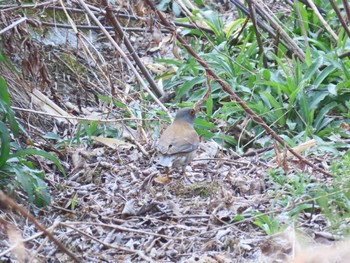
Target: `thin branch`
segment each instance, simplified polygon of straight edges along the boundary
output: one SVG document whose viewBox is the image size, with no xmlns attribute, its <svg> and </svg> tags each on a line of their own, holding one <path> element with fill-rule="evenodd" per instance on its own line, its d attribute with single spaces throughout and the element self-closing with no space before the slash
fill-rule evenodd
<svg viewBox="0 0 350 263">
<path fill-rule="evenodd" d="M 298 4 L 298 0 L 294 0 L 296 12 L 297 12 L 298 20 L 299 24 L 301 28 L 304 39 L 305 47 L 307 48 L 311 47 L 309 45 L 307 34 L 301 14 L 300 9 Z"/>
<path fill-rule="evenodd" d="M 31 223 L 35 225 L 35 227 L 44 233 L 60 250 L 66 254 L 75 262 L 81 262 L 77 257 L 62 244 L 59 240 L 55 238 L 51 232 L 50 232 L 35 219 L 33 215 L 30 214 L 27 210 L 22 207 L 21 207 L 10 198 L 3 193 L 4 192 L 0 190 L 0 202 L 2 206 L 13 209 L 14 210 L 24 217 L 28 219 Z"/>
<path fill-rule="evenodd" d="M 314 3 L 313 0 L 307 0 L 310 6 L 318 18 L 321 22 L 322 24 L 335 40 L 338 41 L 338 37 L 325 20 L 320 13 L 318 9 Z"/>
<path fill-rule="evenodd" d="M 72 26 L 67 24 L 52 23 L 46 22 L 42 22 L 41 25 L 51 27 L 61 28 L 72 29 Z M 78 29 L 85 30 L 100 30 L 100 27 L 96 26 L 84 25 L 76 25 L 77 30 Z M 138 32 L 144 32 L 147 30 L 144 28 L 139 28 L 141 27 L 135 28 L 128 27 L 124 27 L 121 29 L 125 31 Z M 114 27 L 109 26 L 105 26 L 105 29 L 108 30 L 114 30 Z M 165 29 L 162 29 L 161 32 L 164 33 L 169 33 L 169 30 Z"/>
<path fill-rule="evenodd" d="M 81 121 L 86 121 L 91 122 L 95 121 L 103 123 L 117 122 L 132 121 L 152 121 L 152 119 L 129 118 L 117 119 L 99 119 L 87 118 L 71 116 L 66 116 L 53 114 L 40 111 L 38 111 L 30 109 L 26 109 L 13 106 L 11 106 L 12 109 L 21 111 L 33 113 L 43 115 L 52 117 L 57 118 L 65 119 L 69 119 Z"/>
<path fill-rule="evenodd" d="M 289 36 L 281 27 L 281 26 L 272 19 L 270 15 L 263 11 L 263 9 L 257 8 L 257 10 L 258 14 L 270 23 L 271 25 L 275 30 L 275 31 L 269 27 L 267 26 L 259 19 L 256 20 L 258 25 L 272 37 L 270 38 L 276 38 L 277 34 L 276 32 L 281 35 L 287 43 L 280 41 L 281 44 L 292 53 L 297 55 L 300 60 L 303 61 L 305 60 L 305 56 L 303 52 L 294 42 Z M 247 15 L 250 16 L 249 10 L 238 0 L 229 0 L 240 9 Z"/>
<path fill-rule="evenodd" d="M 263 64 L 266 69 L 268 66 L 266 57 L 264 53 L 264 49 L 262 44 L 261 37 L 260 33 L 258 29 L 256 16 L 255 9 L 255 5 L 253 1 L 251 0 L 247 0 L 249 8 L 251 21 L 252 21 L 256 37 L 259 49 L 259 54 L 263 56 Z"/>
<path fill-rule="evenodd" d="M 145 235 L 159 237 L 168 239 L 181 240 L 181 241 L 185 238 L 171 236 L 149 232 L 135 229 L 123 227 L 118 225 L 112 224 L 107 224 L 95 222 L 83 222 L 79 221 L 81 222 L 69 222 L 63 223 L 68 226 L 71 225 L 84 225 L 84 224 L 88 225 L 92 225 L 110 228 L 119 230 L 120 231 L 135 233 Z"/>
<path fill-rule="evenodd" d="M 285 31 L 280 24 L 276 22 L 274 18 L 270 15 L 271 14 L 264 9 L 266 8 L 262 8 L 258 6 L 257 7 L 257 11 L 264 15 L 265 18 L 269 23 L 275 30 L 275 31 L 279 31 L 279 33 L 287 43 L 289 47 L 288 50 L 291 50 L 293 54 L 295 54 L 303 63 L 305 60 L 305 55 L 303 51 L 294 41 Z"/>
<path fill-rule="evenodd" d="M 344 9 L 345 9 L 347 16 L 348 24 L 350 21 L 350 8 L 349 1 L 347 0 L 343 0 Z"/>
<path fill-rule="evenodd" d="M 335 2 L 333 1 L 335 0 L 330 0 L 330 2 L 335 12 L 343 27 L 349 38 L 350 38 L 350 31 L 341 14 L 340 11 L 337 6 Z"/>
<path fill-rule="evenodd" d="M 273 38 L 275 37 L 275 33 L 272 28 L 269 27 L 265 24 L 259 19 L 257 19 L 257 24 L 266 32 Z M 248 16 L 249 16 L 249 11 L 243 4 L 238 1 L 240 0 L 230 0 L 235 6 L 239 8 L 242 12 Z M 286 48 L 288 48 L 287 45 Z"/>
<path fill-rule="evenodd" d="M 19 24 L 20 24 L 26 21 L 27 19 L 27 17 L 23 17 L 14 22 L 10 25 L 0 31 L 0 35 L 1 35 L 7 31 L 15 27 Z"/>
<path fill-rule="evenodd" d="M 85 232 L 73 226 L 68 223 L 60 222 L 60 225 L 67 228 L 70 228 L 79 233 L 95 241 L 96 242 L 101 244 L 107 247 L 123 251 L 129 253 L 137 253 L 138 251 L 133 249 L 129 249 L 122 246 L 113 244 L 109 244 L 105 242 L 101 241 L 97 238 L 92 236 Z M 81 225 L 80 222 L 79 225 Z"/>
<path fill-rule="evenodd" d="M 108 32 L 103 26 L 101 23 L 91 11 L 84 1 L 82 0 L 78 0 L 78 1 L 81 5 L 86 10 L 88 14 L 92 19 L 100 28 L 105 35 L 123 58 L 132 71 L 135 75 L 138 80 L 141 84 L 141 85 L 149 94 L 154 100 L 168 115 L 171 120 L 173 119 L 169 112 L 166 108 L 153 93 L 148 87 L 147 85 L 141 76 L 128 57 Z"/>
<path fill-rule="evenodd" d="M 102 1 L 105 6 L 106 13 L 106 17 L 110 22 L 113 25 L 114 29 L 118 35 L 123 41 L 126 47 L 137 65 L 147 80 L 150 85 L 152 89 L 159 98 L 163 95 L 161 91 L 149 72 L 142 62 L 140 58 L 135 50 L 132 45 L 128 37 L 125 35 L 121 25 L 115 17 L 111 9 L 108 5 L 108 0 L 104 0 Z"/>
<path fill-rule="evenodd" d="M 41 3 L 29 4 L 22 4 L 19 2 L 21 4 L 14 4 L 4 5 L 0 5 L 0 9 L 3 11 L 8 11 L 21 8 L 35 8 L 39 7 L 44 8 L 48 6 L 49 5 L 57 3 L 60 0 L 51 0 L 53 1 L 49 1 Z"/>
</svg>

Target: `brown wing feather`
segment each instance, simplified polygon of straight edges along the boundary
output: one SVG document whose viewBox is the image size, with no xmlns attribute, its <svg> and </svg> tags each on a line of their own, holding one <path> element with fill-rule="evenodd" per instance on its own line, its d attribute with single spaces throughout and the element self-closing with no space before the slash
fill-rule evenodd
<svg viewBox="0 0 350 263">
<path fill-rule="evenodd" d="M 180 121 L 176 121 L 166 129 L 160 138 L 158 146 L 158 150 L 163 154 L 172 154 L 189 152 L 193 151 L 198 148 L 199 143 L 199 139 L 197 134 L 192 125 L 186 122 Z"/>
</svg>

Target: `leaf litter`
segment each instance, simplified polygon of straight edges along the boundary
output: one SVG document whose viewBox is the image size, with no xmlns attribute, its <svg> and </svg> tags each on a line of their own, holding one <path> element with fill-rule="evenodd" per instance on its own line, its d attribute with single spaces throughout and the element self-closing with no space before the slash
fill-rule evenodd
<svg viewBox="0 0 350 263">
<path fill-rule="evenodd" d="M 173 170 L 168 174 L 156 165 L 156 156 L 154 150 L 154 140 L 137 140 L 145 135 L 149 138 L 154 138 L 150 130 L 143 134 L 140 130 L 126 129 L 128 134 L 118 139 L 92 137 L 92 143 L 78 146 L 65 146 L 60 152 L 62 162 L 68 172 L 67 178 L 60 177 L 51 165 L 45 165 L 46 176 L 53 200 L 51 205 L 41 209 L 31 208 L 33 214 L 64 244 L 85 262 L 285 262 L 290 259 L 296 262 L 307 262 L 304 258 L 316 260 L 317 255 L 310 254 L 313 249 L 324 249 L 322 257 L 332 255 L 334 260 L 340 258 L 339 262 L 348 256 L 347 241 L 335 245 L 336 238 L 328 231 L 326 218 L 319 214 L 309 214 L 305 212 L 297 219 L 299 227 L 295 229 L 295 223 L 283 217 L 283 212 L 288 212 L 291 207 L 282 207 L 271 194 L 268 169 L 276 169 L 276 164 L 263 158 L 263 154 L 238 157 L 236 153 L 224 150 L 214 142 L 202 142 L 196 158 L 187 169 L 193 183 L 188 185 L 179 171 Z M 87 115 L 100 112 L 101 107 L 94 102 L 96 94 L 88 89 L 83 97 L 78 97 L 84 85 L 98 87 L 103 92 L 96 75 L 91 81 L 79 80 L 73 67 L 67 75 L 60 57 L 56 55 L 43 62 L 39 56 L 40 46 L 28 40 L 27 45 L 32 47 L 33 52 L 23 60 L 23 70 L 34 79 L 29 80 L 44 86 L 50 84 L 50 72 L 54 75 L 58 85 L 63 85 L 57 90 L 46 91 L 57 104 L 67 111 L 82 111 Z M 8 230 L 0 231 L 0 260 L 7 260 L 13 255 L 22 262 L 23 244 L 18 235 L 19 230 L 25 242 L 26 256 L 36 262 L 56 261 L 67 262 L 71 260 L 23 218 L 11 211 L 1 213 L 1 219 L 7 222 L 0 227 L 8 226 Z M 255 214 L 278 217 L 279 231 L 270 235 L 257 226 Z M 42 131 L 53 129 L 64 136 L 69 129 L 62 123 L 54 123 L 48 118 L 37 128 Z M 131 91 L 123 95 L 126 100 L 135 105 L 144 103 Z M 29 106 L 13 88 L 15 105 Z M 51 54 L 62 52 L 61 46 L 42 46 Z M 19 49 L 14 38 L 9 37 L 7 50 Z M 124 83 L 134 83 L 134 77 L 126 74 L 120 77 Z M 101 51 L 107 59 L 110 54 L 110 47 L 101 45 Z M 124 67 L 123 63 L 111 55 L 110 60 L 120 67 Z M 92 63 L 86 62 L 86 69 L 94 76 Z M 300 168 L 300 164 L 291 162 L 289 170 Z M 10 248 L 16 242 L 22 246 L 20 250 Z M 159 69 L 162 65 L 148 65 Z M 150 155 L 145 156 L 143 149 Z M 290 172 L 291 177 L 296 173 Z M 338 248 L 333 251 L 332 246 Z"/>
</svg>

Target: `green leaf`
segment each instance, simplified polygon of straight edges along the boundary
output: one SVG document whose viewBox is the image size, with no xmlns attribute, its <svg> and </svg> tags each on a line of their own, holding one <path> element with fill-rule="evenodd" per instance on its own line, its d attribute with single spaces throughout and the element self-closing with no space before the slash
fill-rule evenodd
<svg viewBox="0 0 350 263">
<path fill-rule="evenodd" d="M 305 61 L 308 66 L 310 66 L 312 64 L 312 60 L 311 55 L 310 48 L 306 48 L 305 57 Z"/>
<path fill-rule="evenodd" d="M 209 122 L 202 119 L 199 119 L 197 118 L 194 123 L 196 127 L 197 127 L 200 129 L 200 128 L 213 129 L 217 127 L 212 123 Z"/>
<path fill-rule="evenodd" d="M 186 94 L 196 85 L 204 83 L 207 80 L 203 77 L 194 77 L 194 78 L 189 81 L 188 81 L 181 86 L 177 91 L 177 93 L 176 98 L 178 99 L 182 97 L 182 96 Z"/>
<path fill-rule="evenodd" d="M 286 123 L 289 129 L 292 131 L 296 128 L 296 123 L 291 120 L 288 118 L 286 121 Z"/>
<path fill-rule="evenodd" d="M 232 221 L 240 221 L 245 219 L 245 217 L 239 214 L 235 216 L 232 218 Z"/>
<path fill-rule="evenodd" d="M 4 101 L 9 107 L 10 105 L 10 98 L 7 87 L 5 80 L 0 76 L 0 99 Z"/>
<path fill-rule="evenodd" d="M 232 35 L 233 31 L 239 30 L 242 24 L 244 23 L 245 19 L 241 18 L 234 20 L 227 29 L 226 34 L 226 38 L 228 38 Z"/>
<path fill-rule="evenodd" d="M 77 203 L 78 194 L 76 193 L 73 198 L 71 204 L 71 209 L 74 210 Z"/>
<path fill-rule="evenodd" d="M 60 136 L 57 134 L 53 132 L 48 132 L 47 134 L 43 135 L 43 138 L 48 139 L 59 141 L 61 140 Z"/>
<path fill-rule="evenodd" d="M 318 114 L 314 122 L 314 128 L 318 131 L 320 130 L 327 124 L 334 119 L 330 118 L 330 120 L 326 122 L 323 122 L 326 114 L 332 109 L 337 106 L 337 102 L 333 102 L 335 101 L 332 102 L 322 107 L 322 108 Z"/>
<path fill-rule="evenodd" d="M 309 67 L 309 68 L 304 75 L 304 79 L 308 80 L 310 81 L 312 77 L 319 68 L 323 63 L 323 60 L 321 56 L 320 58 L 315 61 L 317 62 L 312 63 Z"/>
<path fill-rule="evenodd" d="M 320 102 L 324 100 L 330 94 L 326 91 L 319 91 L 318 90 L 310 92 L 310 97 L 307 99 L 309 104 L 309 109 L 317 109 L 318 105 L 319 107 Z"/>
<path fill-rule="evenodd" d="M 198 5 L 203 5 L 204 4 L 202 0 L 194 0 L 194 2 Z"/>
<path fill-rule="evenodd" d="M 307 124 L 307 125 L 311 125 L 309 117 L 309 107 L 307 99 L 305 95 L 305 93 L 303 89 L 298 93 L 298 101 L 300 109 L 300 112 L 301 116 L 303 119 Z"/>
<path fill-rule="evenodd" d="M 221 38 L 224 36 L 223 25 L 222 21 L 219 17 L 216 12 L 210 11 L 202 12 L 206 19 L 205 21 L 208 26 L 213 30 L 216 37 L 221 39 L 220 40 L 219 43 L 220 43 L 225 39 Z"/>
<path fill-rule="evenodd" d="M 51 202 L 51 198 L 46 185 L 44 181 L 38 177 L 35 177 L 35 182 L 36 180 L 34 191 L 34 197 L 35 195 L 34 204 L 38 207 L 43 207 L 50 204 Z"/>
<path fill-rule="evenodd" d="M 278 121 L 278 122 L 280 125 L 284 125 L 285 123 L 285 118 L 282 110 L 283 108 L 283 104 L 280 104 L 271 94 L 267 92 L 263 92 L 262 95 L 266 97 L 271 104 L 273 108 L 274 108 L 277 115 Z"/>
<path fill-rule="evenodd" d="M 19 133 L 19 127 L 18 123 L 15 118 L 15 114 L 14 113 L 10 107 L 8 107 L 8 110 L 6 115 L 8 119 L 8 121 L 14 136 L 17 137 L 18 137 Z"/>
<path fill-rule="evenodd" d="M 1 151 L 0 162 L 0 167 L 4 166 L 8 160 L 9 159 L 10 149 L 10 135 L 6 126 L 3 122 L 0 122 L 0 134 L 1 144 L 1 148 L 0 153 Z"/>
<path fill-rule="evenodd" d="M 314 88 L 318 88 L 321 83 L 322 83 L 325 78 L 329 76 L 329 74 L 331 74 L 336 68 L 335 66 L 331 65 L 327 66 L 324 70 L 322 70 L 321 74 L 318 75 L 316 79 L 313 83 L 313 85 L 316 87 Z"/>
<path fill-rule="evenodd" d="M 171 1 L 172 0 L 161 0 L 159 4 L 157 4 L 157 9 L 161 11 L 165 11 L 168 7 Z"/>
<path fill-rule="evenodd" d="M 210 95 L 206 101 L 206 108 L 207 118 L 210 120 L 212 118 L 213 102 L 212 96 Z"/>
<path fill-rule="evenodd" d="M 34 199 L 33 194 L 33 184 L 32 177 L 28 175 L 28 169 L 26 166 L 22 166 L 16 165 L 13 169 L 16 175 L 17 180 L 20 184 L 24 191 L 26 192 L 30 203 L 33 203 Z"/>
<path fill-rule="evenodd" d="M 58 159 L 53 155 L 47 152 L 41 150 L 35 149 L 23 149 L 25 150 L 20 150 L 15 153 L 10 155 L 11 158 L 18 157 L 25 157 L 28 155 L 36 155 L 41 156 L 53 162 L 65 177 L 66 175 L 66 174 L 63 167 L 60 163 Z"/>
<path fill-rule="evenodd" d="M 232 137 L 228 135 L 225 135 L 221 134 L 216 136 L 213 138 L 217 138 L 226 142 L 232 145 L 236 145 L 238 144 L 237 141 L 238 140 L 236 140 Z"/>
<path fill-rule="evenodd" d="M 307 10 L 305 8 L 303 3 L 299 2 L 298 3 L 298 8 L 299 8 L 302 21 L 302 22 L 304 25 L 305 31 L 308 32 L 309 28 L 309 23 L 308 19 Z"/>
<path fill-rule="evenodd" d="M 174 1 L 172 3 L 172 10 L 175 16 L 175 17 L 179 17 L 181 13 L 181 9 L 179 5 Z"/>
<path fill-rule="evenodd" d="M 269 70 L 265 69 L 263 71 L 263 78 L 267 80 L 270 80 L 271 76 L 271 72 Z"/>
</svg>

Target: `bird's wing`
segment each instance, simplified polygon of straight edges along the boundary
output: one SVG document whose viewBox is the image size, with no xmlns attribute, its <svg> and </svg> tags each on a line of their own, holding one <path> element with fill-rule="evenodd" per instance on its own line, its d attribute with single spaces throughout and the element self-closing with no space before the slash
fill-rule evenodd
<svg viewBox="0 0 350 263">
<path fill-rule="evenodd" d="M 170 129 L 165 130 L 159 141 L 157 148 L 162 154 L 170 154 L 183 153 L 190 152 L 196 150 L 199 146 L 199 140 L 198 136 L 196 132 L 190 124 L 186 124 L 182 123 L 181 125 L 173 127 Z"/>
<path fill-rule="evenodd" d="M 170 147 L 168 149 L 167 154 L 185 153 L 190 152 L 191 152 L 197 149 L 199 145 L 198 144 L 194 144 L 188 143 L 189 144 L 175 145 L 170 145 Z"/>
</svg>

